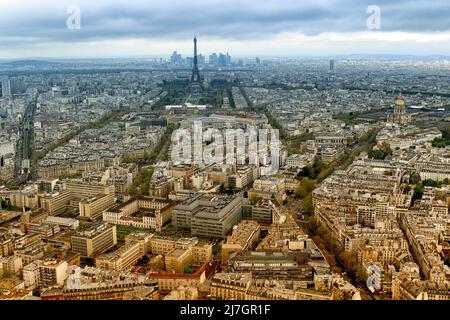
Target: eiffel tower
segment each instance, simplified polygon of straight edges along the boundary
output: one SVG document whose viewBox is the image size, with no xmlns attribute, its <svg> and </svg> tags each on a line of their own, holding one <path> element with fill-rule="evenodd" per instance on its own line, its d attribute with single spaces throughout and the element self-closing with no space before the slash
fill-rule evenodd
<svg viewBox="0 0 450 320">
<path fill-rule="evenodd" d="M 198 67 L 197 46 L 197 39 L 195 35 L 194 37 L 194 49 L 193 66 L 192 73 L 190 81 L 190 93 L 194 95 L 201 94 L 203 91 L 203 87 L 201 78 L 200 73 Z"/>
</svg>

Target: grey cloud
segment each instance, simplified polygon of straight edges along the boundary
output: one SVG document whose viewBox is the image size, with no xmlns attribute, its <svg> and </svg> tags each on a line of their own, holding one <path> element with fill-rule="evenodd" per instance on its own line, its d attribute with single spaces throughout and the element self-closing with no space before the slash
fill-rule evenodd
<svg viewBox="0 0 450 320">
<path fill-rule="evenodd" d="M 179 39 L 191 36 L 194 31 L 203 36 L 237 39 L 258 39 L 284 32 L 301 32 L 310 36 L 326 32 L 366 31 L 367 5 L 380 5 L 382 17 L 382 31 L 450 31 L 450 1 L 434 0 L 400 0 L 396 1 L 380 0 L 338 0 L 334 1 L 318 0 L 270 0 L 266 1 L 254 0 L 242 1 L 194 0 L 186 1 L 180 0 L 126 1 L 104 0 L 97 1 L 78 0 L 82 15 L 82 30 L 72 31 L 66 29 L 66 8 L 77 1 L 62 0 L 52 5 L 50 1 L 33 1 L 21 2 L 3 10 L 0 14 L 0 40 L 0 45 L 8 45 L 19 40 L 5 40 L 9 38 L 31 37 L 42 42 L 77 42 L 129 38 L 168 39 Z"/>
</svg>

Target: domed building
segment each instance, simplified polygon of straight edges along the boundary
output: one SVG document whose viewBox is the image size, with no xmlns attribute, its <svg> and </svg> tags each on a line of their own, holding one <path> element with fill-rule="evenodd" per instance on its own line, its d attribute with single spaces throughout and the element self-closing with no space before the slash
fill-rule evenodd
<svg viewBox="0 0 450 320">
<path fill-rule="evenodd" d="M 394 107 L 394 108 L 392 113 L 388 114 L 387 122 L 396 124 L 401 125 L 407 124 L 411 122 L 411 115 L 407 114 L 406 105 L 405 101 L 401 93 L 395 100 Z"/>
</svg>

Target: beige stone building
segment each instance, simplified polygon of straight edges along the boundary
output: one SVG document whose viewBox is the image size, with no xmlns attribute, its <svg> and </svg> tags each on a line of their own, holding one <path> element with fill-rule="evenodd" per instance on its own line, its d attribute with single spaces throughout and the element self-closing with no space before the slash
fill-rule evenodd
<svg viewBox="0 0 450 320">
<path fill-rule="evenodd" d="M 172 201 L 161 198 L 149 197 L 139 197 L 129 200 L 123 204 L 119 204 L 108 209 L 103 212 L 103 221 L 113 224 L 118 225 L 130 226 L 145 229 L 153 229 L 157 231 L 161 231 L 164 224 L 168 222 L 172 216 L 172 211 L 174 204 Z"/>
<path fill-rule="evenodd" d="M 110 207 L 114 205 L 115 199 L 114 193 L 110 193 L 108 194 L 99 194 L 93 197 L 86 198 L 82 199 L 79 203 L 79 208 L 80 216 L 86 218 L 90 220 L 96 220 L 102 217 L 103 211 Z"/>
<path fill-rule="evenodd" d="M 71 241 L 72 247 L 72 251 L 78 253 L 83 257 L 87 257 L 91 258 L 95 257 L 109 249 L 113 247 L 117 244 L 117 233 L 115 225 L 111 225 L 104 223 L 99 224 L 95 225 L 84 231 L 78 233 L 72 236 Z"/>
<path fill-rule="evenodd" d="M 141 246 L 139 242 L 134 242 L 126 244 L 119 249 L 111 253 L 99 255 L 96 259 L 96 267 L 102 268 L 107 270 L 116 271 L 127 271 L 131 269 L 137 262 L 142 256 Z"/>
<path fill-rule="evenodd" d="M 157 282 L 161 291 L 170 291 L 175 290 L 181 286 L 194 287 L 198 288 L 203 285 L 206 279 L 205 271 L 202 271 L 195 274 L 177 274 L 173 273 L 173 274 L 168 273 L 160 274 L 149 274 L 149 281 Z"/>
<path fill-rule="evenodd" d="M 261 229 L 258 223 L 254 221 L 243 220 L 236 226 L 233 229 L 232 235 L 228 236 L 226 242 L 222 246 L 222 264 L 225 265 L 228 263 L 228 258 L 231 253 L 241 251 L 247 250 L 251 250 L 253 246 L 259 238 Z"/>
<path fill-rule="evenodd" d="M 252 277 L 251 273 L 221 273 L 215 275 L 211 281 L 210 290 L 211 298 L 215 300 L 246 300 L 246 295 L 252 283 Z"/>
<path fill-rule="evenodd" d="M 165 267 L 167 272 L 179 273 L 183 273 L 185 268 L 191 264 L 194 260 L 191 248 L 185 249 L 179 248 L 175 248 L 169 253 L 165 257 Z"/>
</svg>

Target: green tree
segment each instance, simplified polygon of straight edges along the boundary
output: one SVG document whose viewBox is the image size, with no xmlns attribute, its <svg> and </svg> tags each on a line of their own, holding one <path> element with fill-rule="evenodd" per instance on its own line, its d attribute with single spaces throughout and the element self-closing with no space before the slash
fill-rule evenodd
<svg viewBox="0 0 450 320">
<path fill-rule="evenodd" d="M 184 268 L 184 274 L 193 274 L 193 270 L 192 267 L 188 266 Z"/>
<path fill-rule="evenodd" d="M 251 195 L 249 200 L 251 205 L 255 205 L 256 203 L 262 199 L 259 195 L 255 194 L 253 194 Z"/>
<path fill-rule="evenodd" d="M 308 178 L 303 178 L 305 179 L 302 179 L 297 188 L 295 191 L 295 193 L 298 197 L 303 198 L 309 196 L 314 189 L 316 185 L 316 183 L 315 181 Z"/>
<path fill-rule="evenodd" d="M 218 244 L 214 244 L 212 248 L 212 253 L 215 254 L 219 253 L 220 251 L 220 245 Z"/>
<path fill-rule="evenodd" d="M 370 150 L 368 154 L 369 158 L 375 159 L 378 160 L 384 160 L 386 156 L 384 152 L 380 149 L 375 149 L 377 150 Z"/>
<path fill-rule="evenodd" d="M 13 210 L 12 203 L 11 205 L 10 199 L 5 199 L 1 198 L 0 201 L 0 208 L 5 209 L 3 210 L 9 211 Z"/>
<path fill-rule="evenodd" d="M 432 142 L 432 146 L 436 148 L 444 148 L 450 145 L 450 140 L 443 139 L 441 138 L 437 138 Z"/>
<path fill-rule="evenodd" d="M 146 194 L 149 192 L 150 182 L 154 172 L 154 168 L 155 167 L 151 166 L 140 171 L 138 175 L 135 178 L 131 187 L 129 191 L 129 194 L 134 196 L 139 195 Z"/>
<path fill-rule="evenodd" d="M 438 186 L 438 182 L 434 180 L 430 179 L 426 179 L 424 180 L 423 180 L 422 184 L 423 186 L 436 187 Z"/>
<path fill-rule="evenodd" d="M 314 179 L 316 177 L 315 174 L 314 170 L 312 166 L 307 166 L 303 168 L 300 173 L 299 176 L 304 177 L 311 178 L 309 179 Z"/>
<path fill-rule="evenodd" d="M 423 190 L 424 191 L 423 187 L 421 183 L 420 183 L 416 185 L 414 189 L 413 200 L 421 199 L 423 194 Z"/>
<path fill-rule="evenodd" d="M 300 203 L 302 207 L 302 213 L 306 215 L 312 215 L 314 212 L 314 208 L 312 200 L 312 195 L 310 194 L 300 201 Z"/>
</svg>

